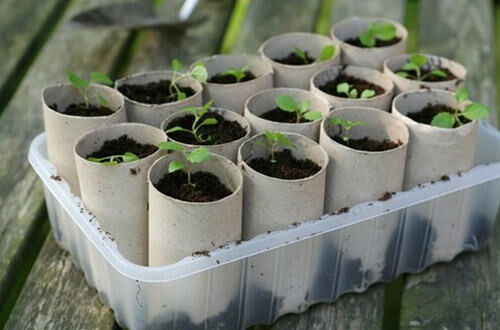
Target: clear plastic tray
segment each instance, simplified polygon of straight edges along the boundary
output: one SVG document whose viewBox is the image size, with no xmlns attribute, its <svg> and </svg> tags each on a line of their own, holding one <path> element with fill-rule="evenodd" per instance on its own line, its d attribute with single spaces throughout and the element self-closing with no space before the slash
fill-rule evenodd
<svg viewBox="0 0 500 330">
<path fill-rule="evenodd" d="M 75 264 L 83 270 L 89 284 L 97 289 L 103 302 L 112 307 L 119 325 L 131 329 L 243 329 L 255 324 L 270 323 L 283 314 L 303 311 L 313 304 L 321 302 L 332 302 L 346 292 L 360 292 L 377 282 L 391 281 L 399 274 L 420 272 L 433 263 L 450 260 L 463 251 L 477 251 L 487 243 L 497 216 L 500 199 L 500 132 L 482 121 L 480 125 L 476 168 L 460 175 L 452 175 L 450 181 L 425 184 L 408 192 L 398 193 L 386 202 L 375 201 L 359 204 L 346 213 L 326 216 L 284 230 L 261 235 L 249 241 L 231 245 L 213 252 L 207 257 L 188 257 L 175 264 L 159 267 L 145 267 L 132 264 L 121 256 L 111 238 L 99 229 L 96 219 L 86 212 L 81 201 L 71 194 L 66 183 L 52 178 L 57 173 L 46 157 L 45 133 L 33 139 L 29 154 L 29 161 L 44 184 L 46 201 L 53 232 L 59 244 L 71 253 Z"/>
</svg>

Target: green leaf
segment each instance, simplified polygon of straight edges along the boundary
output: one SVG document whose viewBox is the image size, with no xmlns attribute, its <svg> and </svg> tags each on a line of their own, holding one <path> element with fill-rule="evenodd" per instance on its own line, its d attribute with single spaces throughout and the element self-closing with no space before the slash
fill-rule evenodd
<svg viewBox="0 0 500 330">
<path fill-rule="evenodd" d="M 294 112 L 297 110 L 297 106 L 296 102 L 293 97 L 292 97 L 288 95 L 280 95 L 275 98 L 275 102 L 276 104 L 281 110 L 289 112 Z"/>
<path fill-rule="evenodd" d="M 78 88 L 84 89 L 88 87 L 90 84 L 90 82 L 88 82 L 74 73 L 70 71 L 67 71 L 67 77 L 70 83 L 74 86 Z"/>
<path fill-rule="evenodd" d="M 305 102 L 298 103 L 297 106 L 298 110 L 301 114 L 306 113 L 310 110 L 311 103 L 308 101 L 303 101 Z"/>
<path fill-rule="evenodd" d="M 177 160 L 172 160 L 169 164 L 168 171 L 169 173 L 173 173 L 174 172 L 182 169 L 185 168 L 185 164 Z"/>
<path fill-rule="evenodd" d="M 209 110 L 213 103 L 213 100 L 210 100 L 200 108 L 196 116 L 196 117 L 200 118 Z"/>
<path fill-rule="evenodd" d="M 322 48 L 320 54 L 318 58 L 318 61 L 326 61 L 330 59 L 334 56 L 335 50 L 335 46 L 333 45 L 327 45 Z"/>
<path fill-rule="evenodd" d="M 354 98 L 353 99 L 358 97 L 358 91 L 354 88 L 350 90 L 349 95 L 350 98 Z"/>
<path fill-rule="evenodd" d="M 454 117 L 451 113 L 445 112 L 441 112 L 433 117 L 431 124 L 433 126 L 443 128 L 453 128 L 455 123 L 455 119 Z"/>
<path fill-rule="evenodd" d="M 420 68 L 419 66 L 412 62 L 406 62 L 402 67 L 403 70 L 410 71 L 414 71 L 418 72 Z"/>
<path fill-rule="evenodd" d="M 119 164 L 118 163 L 118 162 L 114 160 L 109 160 L 111 161 L 102 162 L 101 164 L 105 166 L 110 166 Z"/>
<path fill-rule="evenodd" d="M 168 136 L 168 134 L 180 131 L 183 131 L 192 132 L 188 130 L 179 126 L 176 126 L 166 130 L 165 132 Z"/>
<path fill-rule="evenodd" d="M 193 163 L 200 163 L 207 160 L 211 158 L 211 154 L 209 150 L 208 149 L 204 147 L 200 147 L 195 149 L 187 155 L 186 159 L 190 162 Z"/>
<path fill-rule="evenodd" d="M 374 22 L 370 24 L 369 29 L 374 37 L 381 40 L 388 41 L 393 39 L 396 35 L 396 28 L 393 24 L 386 22 Z"/>
<path fill-rule="evenodd" d="M 204 120 L 199 126 L 200 127 L 206 125 L 214 125 L 218 123 L 217 119 L 215 118 L 208 118 Z"/>
<path fill-rule="evenodd" d="M 90 78 L 90 82 L 95 83 L 99 83 L 101 84 L 110 86 L 113 85 L 113 81 L 110 78 L 110 77 L 105 74 L 98 72 L 91 72 Z"/>
<path fill-rule="evenodd" d="M 346 95 L 349 96 L 349 92 L 350 86 L 348 83 L 344 82 L 345 83 L 341 83 L 336 86 L 337 93 L 341 93 Z"/>
<path fill-rule="evenodd" d="M 365 89 L 361 94 L 360 98 L 363 99 L 368 99 L 372 97 L 376 94 L 374 90 L 369 89 Z"/>
<path fill-rule="evenodd" d="M 343 126 L 344 121 L 343 119 L 338 117 L 333 117 L 335 118 L 329 118 L 329 120 L 328 120 L 330 124 L 335 125 Z"/>
<path fill-rule="evenodd" d="M 409 57 L 409 62 L 414 64 L 418 68 L 422 67 L 427 61 L 427 58 L 423 55 L 418 54 L 414 54 Z"/>
<path fill-rule="evenodd" d="M 431 71 L 430 70 L 429 74 L 432 75 L 445 78 L 447 77 L 447 75 L 444 71 L 437 69 L 435 69 Z"/>
<path fill-rule="evenodd" d="M 309 111 L 304 114 L 304 118 L 309 121 L 313 121 L 318 120 L 322 118 L 322 113 L 318 111 Z"/>
<path fill-rule="evenodd" d="M 135 161 L 140 159 L 137 155 L 131 152 L 125 152 L 123 156 L 122 155 L 123 162 L 130 162 Z"/>
<path fill-rule="evenodd" d="M 179 72 L 183 70 L 183 65 L 181 61 L 177 59 L 173 59 L 172 62 L 172 67 L 175 72 Z"/>
<path fill-rule="evenodd" d="M 100 163 L 101 159 L 100 158 L 90 157 L 86 159 L 88 160 L 88 161 Z"/>
<path fill-rule="evenodd" d="M 362 45 L 370 48 L 375 46 L 376 41 L 374 36 L 370 30 L 368 30 L 363 32 L 362 32 L 359 37 Z"/>
<path fill-rule="evenodd" d="M 297 46 L 293 46 L 294 51 L 297 55 L 298 56 L 302 59 L 305 64 L 308 64 L 307 55 L 306 57 L 305 51 L 304 51 L 298 47 Z"/>
<path fill-rule="evenodd" d="M 158 144 L 158 148 L 162 150 L 181 151 L 185 150 L 184 149 L 184 147 L 178 143 L 170 141 L 166 141 Z"/>
<path fill-rule="evenodd" d="M 108 105 L 108 101 L 103 96 L 99 94 L 97 94 L 97 96 L 100 106 L 104 107 Z"/>
<path fill-rule="evenodd" d="M 198 81 L 202 83 L 204 83 L 207 81 L 208 75 L 206 68 L 203 63 L 199 63 L 195 65 L 191 71 L 191 76 Z"/>
<path fill-rule="evenodd" d="M 471 103 L 466 106 L 462 113 L 467 119 L 472 120 L 478 120 L 484 118 L 485 118 L 489 115 L 490 111 L 490 109 L 484 105 L 477 103 Z"/>
<path fill-rule="evenodd" d="M 178 112 L 185 113 L 191 113 L 196 116 L 196 108 L 193 106 L 188 106 L 190 107 L 186 107 L 179 110 Z"/>
<path fill-rule="evenodd" d="M 401 71 L 400 71 L 395 74 L 403 78 L 408 78 L 410 76 L 407 72 Z"/>
<path fill-rule="evenodd" d="M 362 121 L 353 121 L 355 122 L 350 122 L 351 126 L 351 127 L 360 126 L 366 126 L 366 123 Z"/>
<path fill-rule="evenodd" d="M 469 99 L 469 95 L 468 91 L 465 87 L 461 87 L 456 90 L 455 95 L 456 99 L 459 104 Z"/>
<path fill-rule="evenodd" d="M 186 99 L 186 94 L 183 92 L 179 90 L 177 93 L 177 101 L 180 101 Z"/>
</svg>

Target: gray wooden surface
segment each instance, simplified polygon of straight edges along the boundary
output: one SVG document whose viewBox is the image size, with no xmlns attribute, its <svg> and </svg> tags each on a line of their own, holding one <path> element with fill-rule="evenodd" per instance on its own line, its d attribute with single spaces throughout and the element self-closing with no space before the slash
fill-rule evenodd
<svg viewBox="0 0 500 330">
<path fill-rule="evenodd" d="M 95 70 L 104 72 L 108 71 L 117 55 L 127 34 L 102 31 L 77 30 L 64 27 L 57 30 L 38 57 L 0 118 L 0 149 L 2 153 L 0 160 L 0 256 L 0 295 L 4 296 L 4 291 L 9 289 L 26 252 L 40 228 L 40 218 L 44 209 L 44 202 L 41 184 L 27 162 L 26 156 L 30 141 L 39 133 L 43 131 L 43 124 L 40 92 L 43 87 L 66 79 L 65 72 L 70 69 L 81 74 Z M 104 2 L 96 0 L 80 0 L 74 4 L 67 14 Z M 32 305 L 39 303 L 47 296 L 41 295 L 38 300 L 31 300 Z M 28 305 L 22 308 L 28 310 Z M 11 324 L 16 324 L 14 318 Z"/>
<path fill-rule="evenodd" d="M 442 264 L 432 267 L 423 274 L 408 276 L 403 290 L 400 329 L 498 329 L 500 325 L 500 227 L 497 223 L 492 241 L 487 249 L 479 253 L 462 255 L 449 264 Z M 424 52 L 433 53 L 457 60 L 468 68 L 467 85 L 473 99 L 488 104 L 496 115 L 496 89 L 492 3 L 488 0 L 469 1 L 465 0 L 420 0 L 420 14 L 419 49 Z"/>
</svg>

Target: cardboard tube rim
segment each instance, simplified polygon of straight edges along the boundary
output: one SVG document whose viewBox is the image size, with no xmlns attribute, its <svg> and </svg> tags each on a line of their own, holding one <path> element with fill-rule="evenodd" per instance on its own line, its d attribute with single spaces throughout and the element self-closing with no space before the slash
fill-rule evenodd
<svg viewBox="0 0 500 330">
<path fill-rule="evenodd" d="M 359 154 L 372 154 L 374 155 L 387 154 L 399 151 L 400 149 L 407 148 L 410 138 L 410 134 L 409 130 L 404 121 L 385 111 L 376 108 L 360 106 L 347 106 L 345 107 L 340 107 L 330 112 L 323 120 L 321 124 L 321 130 L 325 135 L 328 139 L 329 142 L 334 144 L 343 149 Z M 335 115 L 336 113 L 344 111 L 356 111 L 354 110 L 371 111 L 375 111 L 381 115 L 394 121 L 395 124 L 403 126 L 403 129 L 405 133 L 405 137 L 403 143 L 399 146 L 395 148 L 389 150 L 381 151 L 369 151 L 359 150 L 347 147 L 342 144 L 337 142 L 331 138 L 326 129 L 325 125 L 329 124 L 327 123 L 328 119 Z"/>
<path fill-rule="evenodd" d="M 173 106 L 181 104 L 198 96 L 203 92 L 203 88 L 202 84 L 198 81 L 188 76 L 182 79 L 188 81 L 196 86 L 195 93 L 183 100 L 165 103 L 157 104 L 152 104 L 140 102 L 129 98 L 125 95 L 118 91 L 118 85 L 119 86 L 125 83 L 126 81 L 141 77 L 142 76 L 153 75 L 164 76 L 170 78 L 174 73 L 174 71 L 166 70 L 156 70 L 154 71 L 140 72 L 116 80 L 114 85 L 114 89 L 116 90 L 122 95 L 125 100 L 136 105 L 144 107 L 144 109 L 151 108 L 148 110 L 155 110 L 158 108 L 165 106 Z"/>
</svg>

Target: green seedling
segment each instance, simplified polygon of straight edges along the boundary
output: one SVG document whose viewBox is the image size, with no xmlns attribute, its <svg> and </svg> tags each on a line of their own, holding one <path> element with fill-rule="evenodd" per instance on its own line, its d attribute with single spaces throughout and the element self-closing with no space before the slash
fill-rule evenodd
<svg viewBox="0 0 500 330">
<path fill-rule="evenodd" d="M 120 163 L 126 163 L 135 161 L 140 159 L 138 156 L 133 153 L 129 152 L 126 152 L 122 155 L 114 155 L 100 158 L 90 157 L 87 160 L 105 165 L 105 166 L 116 165 Z"/>
<path fill-rule="evenodd" d="M 295 113 L 296 115 L 296 123 L 300 123 L 303 117 L 304 118 L 309 121 L 314 121 L 322 118 L 321 112 L 317 111 L 311 111 L 310 106 L 311 106 L 310 101 L 298 102 L 292 97 L 288 95 L 281 95 L 275 98 L 275 102 L 279 109 L 286 112 Z"/>
<path fill-rule="evenodd" d="M 384 41 L 390 41 L 396 37 L 396 28 L 393 24 L 385 22 L 374 22 L 369 24 L 368 28 L 360 34 L 359 38 L 362 45 L 370 48 L 375 46 L 377 39 Z"/>
<path fill-rule="evenodd" d="M 248 64 L 238 68 L 231 68 L 219 74 L 222 76 L 226 76 L 229 75 L 234 77 L 238 83 L 246 76 L 246 72 L 249 70 L 249 66 Z"/>
<path fill-rule="evenodd" d="M 360 126 L 365 126 L 366 124 L 365 122 L 359 121 L 353 121 L 336 117 L 332 118 L 329 118 L 329 123 L 333 125 L 337 125 L 340 129 L 340 136 L 344 142 L 348 143 L 350 139 L 350 132 L 353 127 Z"/>
<path fill-rule="evenodd" d="M 362 91 L 360 96 L 358 90 L 352 87 L 353 86 L 345 82 L 337 85 L 337 93 L 346 95 L 349 98 L 353 99 L 357 99 L 359 94 L 359 99 L 367 99 L 372 98 L 376 94 L 374 90 L 370 89 L 366 89 Z"/>
<path fill-rule="evenodd" d="M 257 145 L 269 151 L 271 156 L 270 163 L 276 163 L 277 161 L 275 157 L 275 153 L 277 152 L 280 147 L 284 147 L 288 146 L 293 148 L 297 148 L 283 133 L 277 132 L 273 132 L 268 130 L 265 134 L 265 142 L 261 141 L 256 141 Z"/>
<path fill-rule="evenodd" d="M 202 121 L 201 119 L 207 112 L 213 103 L 213 100 L 211 100 L 202 107 L 197 110 L 197 108 L 192 106 L 184 108 L 178 111 L 185 113 L 191 113 L 195 118 L 192 125 L 191 129 L 186 129 L 180 126 L 176 126 L 166 130 L 166 134 L 177 132 L 181 131 L 189 133 L 193 135 L 197 142 L 202 143 L 209 142 L 212 137 L 208 136 L 204 136 L 198 131 L 201 127 L 209 125 L 214 125 L 218 123 L 217 119 L 213 118 L 208 118 Z"/>
<path fill-rule="evenodd" d="M 69 82 L 78 90 L 84 101 L 85 108 L 89 108 L 92 99 L 96 98 L 101 106 L 106 106 L 108 103 L 106 99 L 101 95 L 97 93 L 92 95 L 90 93 L 90 88 L 92 84 L 97 83 L 110 86 L 113 85 L 113 81 L 106 75 L 102 73 L 96 72 L 91 72 L 89 81 L 84 79 L 73 72 L 67 70 L 67 77 Z"/>
<path fill-rule="evenodd" d="M 208 160 L 212 158 L 210 151 L 204 147 L 200 147 L 195 149 L 191 151 L 187 151 L 183 146 L 175 142 L 170 141 L 166 142 L 162 142 L 158 145 L 159 149 L 172 151 L 176 151 L 180 152 L 185 160 L 184 162 L 176 160 L 172 160 L 169 164 L 168 168 L 168 172 L 171 173 L 175 172 L 179 170 L 185 170 L 187 176 L 188 184 L 195 187 L 191 180 L 192 172 L 192 165 L 194 164 L 201 163 Z"/>
<path fill-rule="evenodd" d="M 400 77 L 413 79 L 422 81 L 430 76 L 434 76 L 446 78 L 447 74 L 444 71 L 437 69 L 432 70 L 426 74 L 422 75 L 422 68 L 427 62 L 427 58 L 424 56 L 419 54 L 415 54 L 410 56 L 408 62 L 403 65 L 401 69 L 405 71 L 400 71 L 396 73 Z M 414 76 L 406 71 L 411 71 L 415 72 Z"/>
<path fill-rule="evenodd" d="M 456 91 L 455 97 L 457 102 L 457 106 L 454 113 L 442 112 L 434 116 L 431 122 L 432 126 L 443 128 L 453 128 L 457 124 L 460 126 L 464 124 L 461 119 L 462 117 L 472 121 L 477 120 L 484 118 L 488 116 L 490 112 L 489 108 L 482 104 L 471 102 L 469 99 L 469 94 L 466 88 L 462 87 Z M 470 102 L 461 111 L 461 105 L 465 102 Z"/>
<path fill-rule="evenodd" d="M 335 52 L 335 48 L 334 45 L 326 45 L 321 49 L 319 57 L 313 62 L 319 62 L 326 61 L 330 59 L 334 56 Z M 299 58 L 301 58 L 305 65 L 306 64 L 310 64 L 307 56 L 305 51 L 300 48 L 296 46 L 293 46 L 294 52 Z"/>
<path fill-rule="evenodd" d="M 177 101 L 186 99 L 186 94 L 179 89 L 178 82 L 185 78 L 190 77 L 202 83 L 206 83 L 208 75 L 206 68 L 203 63 L 196 63 L 190 71 L 183 73 L 181 72 L 184 66 L 181 61 L 175 58 L 172 62 L 172 67 L 174 71 L 171 82 L 169 86 L 169 91 L 171 95 L 177 95 Z"/>
</svg>

